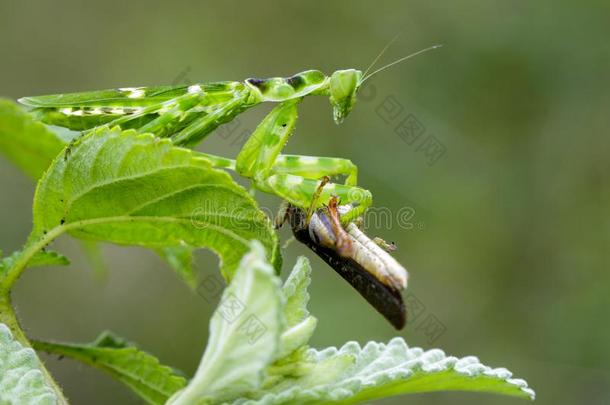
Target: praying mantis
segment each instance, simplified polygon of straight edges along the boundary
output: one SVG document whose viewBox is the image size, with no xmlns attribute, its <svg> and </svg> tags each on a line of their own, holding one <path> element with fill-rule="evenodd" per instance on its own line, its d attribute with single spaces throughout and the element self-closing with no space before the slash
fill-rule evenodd
<svg viewBox="0 0 610 405">
<path fill-rule="evenodd" d="M 75 130 L 87 131 L 100 125 L 118 126 L 124 129 L 132 128 L 142 133 L 152 133 L 159 137 L 169 137 L 176 145 L 193 146 L 222 124 L 230 121 L 249 108 L 265 102 L 278 103 L 261 122 L 246 142 L 235 160 L 201 152 L 215 166 L 234 170 L 240 175 L 251 180 L 254 188 L 278 196 L 293 205 L 308 211 L 318 208 L 335 195 L 344 203 L 353 205 L 354 209 L 341 217 L 341 222 L 346 224 L 361 216 L 372 203 L 371 192 L 357 186 L 358 168 L 348 159 L 280 154 L 294 130 L 298 115 L 297 107 L 303 98 L 316 95 L 328 97 L 333 110 L 334 121 L 339 125 L 355 106 L 358 91 L 366 80 L 386 68 L 422 53 L 440 47 L 435 45 L 399 59 L 367 75 L 356 69 L 338 70 L 328 76 L 317 70 L 308 70 L 289 77 L 276 77 L 265 79 L 250 78 L 242 81 L 203 83 L 186 86 L 132 87 L 107 90 L 20 98 L 20 102 L 32 109 L 32 113 L 43 122 Z M 328 183 L 317 198 L 313 198 L 323 176 L 345 176 L 344 183 Z M 373 62 L 367 71 L 373 66 L 390 44 L 389 43 Z"/>
<path fill-rule="evenodd" d="M 400 293 L 407 285 L 407 271 L 387 253 L 392 247 L 379 238 L 369 239 L 355 224 L 372 204 L 371 192 L 357 185 L 358 168 L 349 159 L 281 154 L 296 125 L 299 104 L 306 96 L 327 96 L 332 107 L 334 121 L 339 125 L 354 108 L 360 88 L 367 79 L 393 65 L 440 46 L 436 45 L 408 55 L 367 74 L 388 47 L 390 41 L 365 72 L 355 69 L 337 70 L 329 76 L 317 70 L 307 70 L 289 77 L 276 77 L 265 79 L 250 78 L 242 81 L 202 83 L 185 86 L 131 87 L 108 90 L 20 98 L 20 102 L 32 109 L 32 113 L 42 122 L 79 131 L 88 131 L 100 125 L 116 126 L 171 139 L 175 145 L 192 147 L 217 128 L 252 107 L 265 102 L 278 103 L 259 124 L 234 160 L 197 151 L 214 166 L 235 171 L 241 176 L 250 179 L 254 188 L 280 197 L 285 203 L 284 217 L 291 220 L 295 237 L 308 246 L 348 281 L 397 328 L 403 328 L 406 318 L 404 306 Z M 332 183 L 330 177 L 344 176 L 344 183 Z M 295 219 L 302 223 L 294 225 Z"/>
</svg>

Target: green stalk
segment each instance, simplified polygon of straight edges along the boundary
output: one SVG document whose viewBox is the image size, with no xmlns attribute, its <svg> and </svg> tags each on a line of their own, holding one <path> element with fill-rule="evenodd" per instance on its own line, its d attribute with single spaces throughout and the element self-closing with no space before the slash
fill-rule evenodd
<svg viewBox="0 0 610 405">
<path fill-rule="evenodd" d="M 33 244 L 28 244 L 24 250 L 20 252 L 13 264 L 0 279 L 0 322 L 5 324 L 10 330 L 14 338 L 25 347 L 32 348 L 32 345 L 25 335 L 20 325 L 13 308 L 10 295 L 12 286 L 19 277 L 29 262 L 36 253 L 58 236 L 64 231 L 63 227 L 56 227 Z M 52 388 L 58 399 L 58 404 L 63 405 L 69 405 L 61 389 L 51 375 L 44 365 L 40 360 L 40 368 L 47 385 Z"/>
<path fill-rule="evenodd" d="M 28 242 L 23 250 L 19 252 L 18 256 L 14 261 L 12 266 L 8 269 L 4 275 L 0 275 L 0 296 L 8 296 L 13 285 L 27 266 L 32 257 L 65 231 L 65 226 L 60 226 L 54 228 L 45 234 L 33 243 Z"/>
</svg>

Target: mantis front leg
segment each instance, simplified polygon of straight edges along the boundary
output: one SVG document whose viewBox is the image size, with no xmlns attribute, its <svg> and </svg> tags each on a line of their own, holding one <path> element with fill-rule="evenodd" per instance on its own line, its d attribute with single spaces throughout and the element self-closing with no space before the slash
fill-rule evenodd
<svg viewBox="0 0 610 405">
<path fill-rule="evenodd" d="M 324 176 L 346 176 L 345 184 L 351 186 L 356 186 L 358 171 L 357 167 L 348 159 L 329 157 L 320 157 L 296 155 L 279 155 L 274 163 L 273 170 L 273 174 L 290 174 L 300 176 L 311 179 L 318 179 Z"/>
<path fill-rule="evenodd" d="M 297 118 L 297 107 L 299 100 L 290 100 L 275 107 L 259 125 L 239 153 L 235 163 L 236 170 L 240 175 L 252 179 L 254 186 L 262 191 L 274 194 L 296 206 L 306 210 L 314 203 L 316 209 L 335 195 L 345 204 L 350 204 L 355 208 L 347 215 L 342 217 L 342 222 L 349 222 L 362 214 L 373 203 L 370 191 L 355 186 L 357 178 L 357 167 L 347 159 L 319 158 L 309 156 L 279 155 L 294 129 Z M 320 185 L 320 178 L 339 174 L 347 175 L 346 184 L 329 183 L 323 188 L 316 203 L 312 201 L 312 197 Z"/>
</svg>

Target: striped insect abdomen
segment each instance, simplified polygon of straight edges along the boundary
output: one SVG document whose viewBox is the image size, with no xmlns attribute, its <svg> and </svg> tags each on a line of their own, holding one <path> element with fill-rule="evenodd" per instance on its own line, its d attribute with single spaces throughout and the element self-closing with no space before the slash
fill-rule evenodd
<svg viewBox="0 0 610 405">
<path fill-rule="evenodd" d="M 238 82 L 220 82 L 216 83 L 200 84 L 182 86 L 133 87 L 78 93 L 25 97 L 19 100 L 23 104 L 34 109 L 32 113 L 40 120 L 48 124 L 60 126 L 75 130 L 84 130 L 93 128 L 97 126 L 110 123 L 120 125 L 123 129 L 132 128 L 139 128 L 171 109 L 178 109 L 182 114 L 179 121 L 183 124 L 175 126 L 179 129 L 189 123 L 200 111 L 189 111 L 195 107 L 204 107 L 230 100 L 234 95 L 236 87 L 243 89 L 244 85 Z"/>
</svg>

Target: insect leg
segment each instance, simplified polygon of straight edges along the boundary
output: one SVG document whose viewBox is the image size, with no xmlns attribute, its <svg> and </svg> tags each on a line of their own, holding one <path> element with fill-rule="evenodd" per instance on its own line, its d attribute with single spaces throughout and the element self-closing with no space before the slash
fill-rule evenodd
<svg viewBox="0 0 610 405">
<path fill-rule="evenodd" d="M 298 155 L 279 155 L 276 160 L 273 169 L 273 174 L 291 174 L 313 179 L 321 178 L 324 176 L 346 176 L 345 185 L 355 186 L 357 183 L 358 168 L 349 159 L 326 157 L 300 156 Z"/>
<path fill-rule="evenodd" d="M 201 157 L 210 162 L 213 167 L 222 168 L 234 171 L 235 169 L 235 160 L 226 158 L 220 156 L 199 152 L 194 152 L 197 156 Z"/>
<path fill-rule="evenodd" d="M 383 249 L 388 252 L 392 252 L 397 250 L 397 245 L 393 242 L 388 243 L 388 242 L 379 237 L 373 237 L 373 242 Z"/>
<path fill-rule="evenodd" d="M 325 185 L 329 183 L 330 182 L 330 178 L 328 176 L 324 176 L 321 180 L 321 181 L 313 195 L 311 201 L 310 206 L 307 212 L 306 219 L 306 223 L 310 223 L 309 222 L 318 204 L 319 199 Z"/>
<path fill-rule="evenodd" d="M 158 136 L 166 136 L 173 126 L 181 121 L 186 117 L 188 110 L 196 106 L 202 100 L 202 95 L 198 94 L 189 94 L 163 103 L 160 109 L 156 112 L 158 116 L 138 129 L 139 132 L 143 133 L 145 132 L 152 133 Z"/>
<path fill-rule="evenodd" d="M 322 158 L 307 156 L 285 155 L 280 154 L 293 131 L 298 117 L 297 108 L 300 98 L 279 103 L 262 121 L 250 137 L 238 155 L 236 169 L 241 176 L 252 178 L 255 182 L 261 181 L 273 174 L 290 174 L 312 179 L 318 179 L 324 176 L 343 175 L 347 176 L 345 184 L 350 185 L 357 185 L 357 168 L 350 160 L 337 158 Z"/>
<path fill-rule="evenodd" d="M 281 228 L 284 223 L 289 220 L 289 212 L 291 208 L 290 203 L 284 201 L 283 200 L 274 219 L 274 225 L 275 229 L 277 229 Z"/>
<path fill-rule="evenodd" d="M 231 99 L 208 109 L 207 113 L 199 118 L 194 120 L 185 127 L 175 134 L 171 136 L 172 141 L 177 145 L 192 146 L 203 139 L 207 135 L 220 125 L 231 120 L 245 109 L 249 107 L 247 103 L 248 93 L 244 92 L 239 92 Z"/>
<path fill-rule="evenodd" d="M 338 210 L 338 197 L 332 196 L 328 203 L 327 210 L 330 221 L 331 227 L 335 236 L 336 244 L 336 249 L 340 256 L 344 257 L 348 257 L 354 254 L 354 248 L 352 241 L 347 233 L 343 228 L 340 221 L 340 216 Z"/>
<path fill-rule="evenodd" d="M 255 186 L 262 191 L 276 195 L 305 211 L 310 208 L 312 201 L 312 197 L 319 187 L 322 182 L 321 180 L 309 179 L 302 177 L 289 174 L 274 174 L 274 175 L 256 182 Z M 361 216 L 372 203 L 372 194 L 367 190 L 359 187 L 333 183 L 328 183 L 322 188 L 316 208 L 320 207 L 324 201 L 328 201 L 334 196 L 338 197 L 342 204 L 350 204 L 354 207 L 348 212 L 340 217 L 343 224 L 348 223 Z"/>
<path fill-rule="evenodd" d="M 329 169 L 332 174 L 348 174 L 348 184 L 328 183 L 319 194 L 320 201 L 329 201 L 330 197 L 335 195 L 339 197 L 343 203 L 351 203 L 355 207 L 349 213 L 341 218 L 345 223 L 359 216 L 371 205 L 372 197 L 369 191 L 354 186 L 357 176 L 357 170 L 350 161 L 341 159 L 312 158 L 304 165 L 298 165 L 300 158 L 282 158 L 280 153 L 295 127 L 297 116 L 297 107 L 300 98 L 283 102 L 274 108 L 257 127 L 238 155 L 236 162 L 236 169 L 239 174 L 253 180 L 254 186 L 262 191 L 276 195 L 296 206 L 306 211 L 312 206 L 312 200 L 321 182 L 319 178 L 328 175 L 324 170 Z M 322 204 L 318 201 L 313 208 L 317 208 Z"/>
<path fill-rule="evenodd" d="M 132 114 L 124 115 L 113 120 L 107 124 L 111 127 L 117 125 L 122 128 L 133 127 L 132 123 L 149 115 L 153 114 L 157 114 L 161 111 L 170 109 L 177 105 L 183 105 L 191 103 L 199 97 L 198 95 L 188 93 L 163 102 L 154 104 L 144 107 L 138 107 Z M 151 127 L 147 132 L 154 132 L 154 128 Z M 136 129 L 142 126 L 135 126 Z"/>
<path fill-rule="evenodd" d="M 272 167 L 291 134 L 296 124 L 297 116 L 297 105 L 300 99 L 296 99 L 283 102 L 274 107 L 270 113 L 263 119 L 241 149 L 236 160 L 236 166 L 237 172 L 241 175 L 252 179 L 255 184 L 262 182 L 270 176 L 272 172 Z"/>
</svg>

